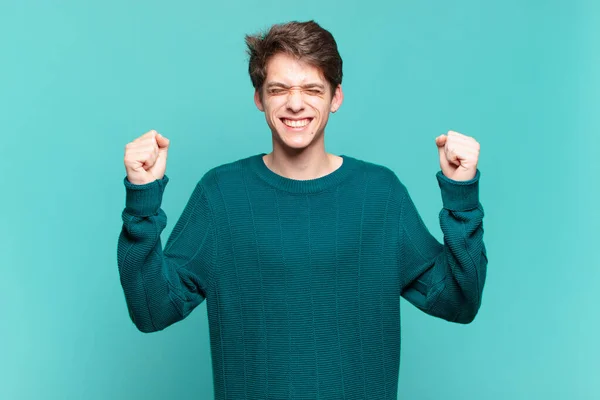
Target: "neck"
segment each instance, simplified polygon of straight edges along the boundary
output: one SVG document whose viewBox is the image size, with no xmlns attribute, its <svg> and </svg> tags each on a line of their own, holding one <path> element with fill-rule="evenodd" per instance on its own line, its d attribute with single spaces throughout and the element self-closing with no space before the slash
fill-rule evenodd
<svg viewBox="0 0 600 400">
<path fill-rule="evenodd" d="M 299 180 L 307 180 L 316 179 L 329 174 L 339 168 L 342 162 L 342 158 L 326 152 L 323 146 L 317 147 L 310 147 L 299 150 L 282 148 L 278 146 L 274 146 L 273 151 L 263 157 L 263 161 L 270 170 L 280 175 L 290 179 Z"/>
</svg>

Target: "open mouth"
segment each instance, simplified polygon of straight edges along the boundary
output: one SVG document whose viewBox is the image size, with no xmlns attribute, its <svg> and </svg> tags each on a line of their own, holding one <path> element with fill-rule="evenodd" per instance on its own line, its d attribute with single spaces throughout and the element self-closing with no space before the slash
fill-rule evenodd
<svg viewBox="0 0 600 400">
<path fill-rule="evenodd" d="M 283 124 L 289 128 L 297 130 L 300 130 L 307 126 L 312 120 L 312 118 L 296 119 L 280 118 Z"/>
</svg>

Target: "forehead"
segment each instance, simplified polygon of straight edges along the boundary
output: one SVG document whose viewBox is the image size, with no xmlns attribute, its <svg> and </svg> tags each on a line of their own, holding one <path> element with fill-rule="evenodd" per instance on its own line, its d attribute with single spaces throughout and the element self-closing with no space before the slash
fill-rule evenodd
<svg viewBox="0 0 600 400">
<path fill-rule="evenodd" d="M 294 57 L 283 53 L 278 53 L 269 59 L 266 70 L 267 70 L 266 81 L 279 81 L 291 85 L 299 85 L 309 83 L 324 83 L 325 79 L 320 69 Z"/>
</svg>

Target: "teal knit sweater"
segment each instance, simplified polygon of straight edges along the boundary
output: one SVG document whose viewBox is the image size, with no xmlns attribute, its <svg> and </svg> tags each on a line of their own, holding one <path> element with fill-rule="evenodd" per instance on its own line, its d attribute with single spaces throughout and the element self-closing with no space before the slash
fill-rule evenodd
<svg viewBox="0 0 600 400">
<path fill-rule="evenodd" d="M 445 244 L 440 244 L 427 230 L 403 184 L 389 168 L 345 156 L 339 169 L 321 178 L 302 181 L 282 177 L 266 167 L 260 154 L 213 168 L 201 178 L 163 248 L 160 236 L 168 221 L 160 206 L 168 177 L 143 185 L 132 185 L 125 177 L 126 205 L 122 215 L 123 225 L 118 242 L 118 268 L 130 316 L 138 329 L 145 332 L 159 331 L 182 319 L 206 299 L 209 323 L 215 399 L 396 399 L 397 393 L 400 351 L 400 295 L 428 314 L 458 323 L 471 323 L 480 306 L 487 262 L 482 226 L 483 210 L 478 197 L 479 170 L 473 180 L 456 183 L 437 172 L 443 207 L 439 216 Z"/>
</svg>

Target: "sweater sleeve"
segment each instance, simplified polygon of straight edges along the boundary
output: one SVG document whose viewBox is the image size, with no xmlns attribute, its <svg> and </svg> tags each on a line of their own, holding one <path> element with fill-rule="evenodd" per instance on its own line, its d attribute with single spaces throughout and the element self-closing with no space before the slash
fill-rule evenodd
<svg viewBox="0 0 600 400">
<path fill-rule="evenodd" d="M 123 225 L 118 240 L 117 256 L 120 279 L 130 317 L 137 328 L 143 332 L 152 332 L 161 330 L 185 317 L 206 298 L 211 282 L 211 273 L 216 251 L 214 227 L 209 205 L 201 181 L 197 184 L 180 217 L 173 229 L 163 250 L 160 235 L 167 223 L 167 217 L 160 206 L 165 187 L 169 180 L 166 175 L 161 179 L 142 185 L 135 185 L 124 179 L 126 191 L 126 204 L 122 214 Z"/>
<path fill-rule="evenodd" d="M 441 171 L 436 175 L 441 192 L 443 207 L 439 215 L 440 226 L 443 233 L 443 244 L 439 243 L 430 233 L 421 218 L 405 187 L 402 205 L 400 229 L 400 264 L 402 280 L 402 296 L 414 305 L 428 314 L 453 322 L 470 323 L 475 317 L 480 307 L 487 267 L 487 256 L 483 238 L 483 221 L 484 211 L 479 200 L 478 187 L 480 174 L 479 170 L 471 181 L 454 181 L 444 176 Z"/>
</svg>

